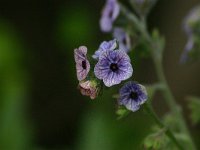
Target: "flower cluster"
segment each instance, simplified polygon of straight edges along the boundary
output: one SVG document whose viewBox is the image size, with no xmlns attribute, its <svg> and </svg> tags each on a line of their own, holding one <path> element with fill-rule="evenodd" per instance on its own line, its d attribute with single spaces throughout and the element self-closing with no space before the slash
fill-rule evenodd
<svg viewBox="0 0 200 150">
<path fill-rule="evenodd" d="M 100 27 L 103 32 L 109 32 L 113 31 L 113 35 L 114 39 L 109 41 L 104 41 L 100 44 L 98 48 L 91 57 L 87 57 L 87 47 L 81 46 L 74 50 L 74 55 L 76 66 L 76 71 L 77 77 L 79 82 L 78 87 L 82 95 L 88 96 L 92 99 L 95 99 L 103 88 L 103 86 L 107 87 L 111 87 L 115 85 L 121 84 L 123 81 L 127 80 L 132 77 L 133 73 L 133 69 L 130 58 L 128 54 L 131 48 L 130 37 L 123 28 L 117 27 L 113 28 L 113 24 L 115 20 L 119 14 L 120 10 L 119 4 L 118 4 L 117 0 L 107 0 L 104 8 L 102 14 L 100 21 Z M 128 110 L 135 111 L 139 109 L 140 105 L 144 103 L 147 99 L 147 93 L 144 86 L 132 81 L 128 81 L 130 82 L 125 83 L 119 91 L 119 97 L 118 101 L 119 105 L 124 105 Z"/>
<path fill-rule="evenodd" d="M 97 79 L 102 80 L 105 85 L 105 86 L 110 87 L 114 85 L 119 84 L 120 82 L 125 80 L 131 77 L 133 73 L 133 70 L 130 59 L 126 52 L 123 50 L 118 49 L 118 45 L 116 40 L 112 40 L 110 41 L 105 41 L 100 44 L 99 48 L 92 57 L 93 57 L 93 61 L 98 60 L 98 61 L 94 67 L 94 74 Z M 76 65 L 77 77 L 79 81 L 81 81 L 85 80 L 88 75 L 90 68 L 90 64 L 86 56 L 87 52 L 87 48 L 84 46 L 80 46 L 79 48 L 74 50 L 74 54 Z"/>
<path fill-rule="evenodd" d="M 130 78 L 133 74 L 133 68 L 129 57 L 125 50 L 121 49 L 118 44 L 119 43 L 115 38 L 114 40 L 102 42 L 99 47 L 94 54 L 91 59 L 91 65 L 87 57 L 87 47 L 81 46 L 74 50 L 74 55 L 76 66 L 76 71 L 77 77 L 79 81 L 78 89 L 80 90 L 81 94 L 86 96 L 90 96 L 91 99 L 95 99 L 98 95 L 98 94 L 101 89 L 100 83 L 104 84 L 106 87 L 110 87 L 119 84 L 124 81 Z M 147 92 L 143 86 L 132 81 L 130 81 L 123 86 L 120 91 L 119 105 L 124 105 L 128 110 L 135 111 L 139 109 L 140 105 L 146 101 L 147 97 Z M 90 68 L 92 68 L 94 72 L 90 73 Z M 95 64 L 94 67 L 92 64 Z"/>
<path fill-rule="evenodd" d="M 87 47 L 81 46 L 73 51 L 76 65 L 76 72 L 79 83 L 78 88 L 82 95 L 88 96 L 92 99 L 97 98 L 104 87 L 107 89 L 114 86 L 117 87 L 121 86 L 118 93 L 113 96 L 117 98 L 118 106 L 117 114 L 119 115 L 118 119 L 125 117 L 130 111 L 134 112 L 140 109 L 141 105 L 147 101 L 148 97 L 147 91 L 144 86 L 133 80 L 133 70 L 135 74 L 135 68 L 133 69 L 131 59 L 128 54 L 134 49 L 142 49 L 147 51 L 140 56 L 144 58 L 146 54 L 150 54 L 154 62 L 162 64 L 162 58 L 165 42 L 164 38 L 159 33 L 156 28 L 151 34 L 148 30 L 146 17 L 154 4 L 157 0 L 129 0 L 129 2 L 132 6 L 133 10 L 129 10 L 129 7 L 125 7 L 128 3 L 121 3 L 116 0 L 106 0 L 106 4 L 103 9 L 100 21 L 100 27 L 103 32 L 112 33 L 114 39 L 109 41 L 103 41 L 99 46 L 91 57 L 87 55 Z M 146 111 L 154 120 L 160 128 L 160 130 L 155 132 L 147 137 L 144 144 L 144 149 L 167 149 L 174 148 L 173 145 L 176 145 L 178 149 L 185 149 L 182 145 L 184 142 L 180 143 L 178 138 L 174 135 L 182 133 L 186 137 L 185 144 L 189 145 L 189 149 L 195 149 L 193 142 L 187 132 L 186 128 L 173 134 L 172 130 L 166 128 L 164 124 L 167 122 L 166 117 L 163 119 L 164 123 L 159 118 L 153 110 L 150 103 L 144 105 Z M 184 53 L 183 58 L 194 52 L 198 51 L 199 53 L 195 53 L 196 56 L 200 54 L 200 6 L 197 6 L 186 18 L 184 24 L 185 31 L 189 38 Z M 162 81 L 165 79 L 161 65 L 157 66 L 155 63 L 157 75 L 162 75 L 162 79 L 157 82 L 156 84 L 148 86 L 149 96 L 151 100 L 157 90 L 163 90 L 163 92 L 167 92 L 167 95 L 163 93 L 168 102 L 168 96 L 171 98 L 172 94 L 166 83 Z M 183 124 L 184 122 L 181 113 L 177 112 L 172 114 L 177 116 Z M 172 111 L 177 106 L 169 105 Z M 118 16 L 124 16 L 124 18 L 117 19 Z M 165 138 L 171 139 L 170 144 Z M 177 124 L 176 128 L 180 128 L 180 124 Z M 175 103 L 173 98 L 169 101 Z M 138 56 L 134 51 L 133 55 Z M 160 140 L 155 141 L 155 137 Z M 161 134 L 164 138 L 160 137 Z M 121 11 L 122 15 L 119 15 Z"/>
</svg>

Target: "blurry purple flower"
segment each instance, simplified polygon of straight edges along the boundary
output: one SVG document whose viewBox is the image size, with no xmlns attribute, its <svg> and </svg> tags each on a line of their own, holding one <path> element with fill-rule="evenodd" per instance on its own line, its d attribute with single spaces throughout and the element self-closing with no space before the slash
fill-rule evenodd
<svg viewBox="0 0 200 150">
<path fill-rule="evenodd" d="M 113 50 L 117 48 L 117 43 L 115 39 L 110 41 L 105 41 L 100 44 L 99 48 L 92 57 L 95 59 L 98 59 L 99 57 L 102 53 L 103 52 L 107 50 Z"/>
<path fill-rule="evenodd" d="M 89 61 L 88 61 L 86 56 L 87 52 L 87 47 L 83 46 L 78 47 L 80 48 L 74 50 L 74 56 L 76 64 L 76 67 L 77 77 L 79 81 L 84 80 L 87 76 L 88 73 L 90 69 L 90 65 Z"/>
<path fill-rule="evenodd" d="M 118 3 L 117 4 L 117 0 L 107 0 L 106 3 L 106 4 L 103 9 L 102 14 L 100 21 L 100 27 L 103 32 L 110 32 L 112 29 L 112 25 L 115 20 L 119 14 L 120 10 L 120 7 Z"/>
<path fill-rule="evenodd" d="M 189 52 L 193 49 L 194 45 L 194 41 L 192 36 L 190 37 L 189 38 L 186 45 L 181 57 L 181 62 L 183 63 L 187 61 Z"/>
<path fill-rule="evenodd" d="M 99 60 L 94 69 L 95 76 L 99 79 L 103 80 L 104 84 L 108 87 L 110 87 L 113 85 L 115 85 L 121 83 L 121 81 L 125 80 L 131 77 L 133 73 L 133 70 L 132 65 L 131 65 L 129 56 L 123 51 L 121 50 L 115 50 L 113 51 L 107 50 L 100 55 Z"/>
<path fill-rule="evenodd" d="M 148 97 L 147 98 L 147 93 L 145 87 L 132 81 L 130 81 L 124 85 L 120 90 L 119 104 L 119 105 L 123 105 L 129 110 L 133 111 L 133 112 L 137 111 L 140 107 L 140 105 L 141 105 L 146 101 Z"/>
<path fill-rule="evenodd" d="M 183 24 L 184 29 L 188 36 L 192 36 L 190 35 L 193 34 L 199 33 L 200 35 L 200 6 L 198 6 L 196 7 L 189 12 L 189 13 L 186 17 Z"/>
<path fill-rule="evenodd" d="M 94 81 L 81 81 L 79 84 L 78 88 L 80 89 L 81 94 L 86 96 L 90 96 L 91 99 L 95 99 L 97 96 L 99 92 L 99 88 L 97 87 L 97 83 Z"/>
<path fill-rule="evenodd" d="M 188 40 L 182 55 L 181 58 L 181 62 L 186 62 L 189 58 L 189 53 L 193 52 L 194 51 L 199 49 L 200 28 L 200 6 L 198 6 L 191 10 L 184 20 L 183 24 L 183 28 L 186 33 L 188 37 Z"/>
<path fill-rule="evenodd" d="M 119 43 L 119 49 L 126 51 L 124 52 L 129 52 L 131 47 L 130 38 L 128 34 L 121 28 L 115 28 L 113 33 L 113 37 L 116 38 Z"/>
</svg>

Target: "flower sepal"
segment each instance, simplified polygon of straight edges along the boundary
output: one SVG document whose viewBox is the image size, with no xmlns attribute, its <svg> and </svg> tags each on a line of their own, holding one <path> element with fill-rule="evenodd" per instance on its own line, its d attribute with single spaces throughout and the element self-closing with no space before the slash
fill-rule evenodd
<svg viewBox="0 0 200 150">
<path fill-rule="evenodd" d="M 79 82 L 78 88 L 80 91 L 82 95 L 88 96 L 92 99 L 98 98 L 97 97 L 99 94 L 102 88 L 100 87 L 102 87 L 100 83 L 98 83 L 100 82 L 94 79 L 90 80 L 85 79 L 87 80 L 83 80 Z"/>
<path fill-rule="evenodd" d="M 122 106 L 118 106 L 118 109 L 116 111 L 117 116 L 117 120 L 120 120 L 126 117 L 130 114 L 131 111 L 127 109 L 125 108 L 127 107 Z"/>
</svg>

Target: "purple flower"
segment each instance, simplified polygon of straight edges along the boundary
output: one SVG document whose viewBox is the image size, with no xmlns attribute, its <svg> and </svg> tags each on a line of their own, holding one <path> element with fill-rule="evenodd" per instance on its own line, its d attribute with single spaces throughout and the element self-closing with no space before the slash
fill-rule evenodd
<svg viewBox="0 0 200 150">
<path fill-rule="evenodd" d="M 194 48 L 194 40 L 192 36 L 190 37 L 189 38 L 186 45 L 181 57 L 181 62 L 183 63 L 187 61 L 188 59 L 188 55 L 190 51 Z"/>
<path fill-rule="evenodd" d="M 148 97 L 147 98 L 147 93 L 145 87 L 132 81 L 131 81 L 127 83 L 120 89 L 120 91 L 119 104 L 119 105 L 123 105 L 129 110 L 133 111 L 133 112 L 137 111 L 140 107 L 140 105 L 141 105 L 146 101 Z"/>
<path fill-rule="evenodd" d="M 79 81 L 84 80 L 87 76 L 88 73 L 90 69 L 90 65 L 89 61 L 88 61 L 86 56 L 87 52 L 87 47 L 83 46 L 78 47 L 80 48 L 74 50 L 74 56 L 76 64 L 76 67 L 77 77 Z"/>
<path fill-rule="evenodd" d="M 189 60 L 189 57 L 196 57 L 196 54 L 194 53 L 198 53 L 197 51 L 199 50 L 200 28 L 200 6 L 197 6 L 189 12 L 189 13 L 186 17 L 183 23 L 183 28 L 188 37 L 188 40 L 182 55 L 181 58 L 181 62 L 185 62 Z M 193 55 L 190 55 L 191 54 Z"/>
<path fill-rule="evenodd" d="M 92 57 L 95 59 L 98 59 L 99 57 L 102 53 L 103 52 L 107 50 L 113 50 L 117 48 L 117 43 L 115 39 L 110 41 L 105 41 L 100 44 L 99 48 Z"/>
<path fill-rule="evenodd" d="M 110 32 L 112 29 L 112 25 L 115 20 L 119 14 L 120 10 L 120 7 L 118 3 L 117 4 L 117 0 L 107 0 L 106 3 L 105 7 L 103 8 L 102 15 L 100 21 L 100 27 L 103 32 Z"/>
<path fill-rule="evenodd" d="M 192 36 L 190 35 L 193 34 L 199 33 L 200 35 L 200 6 L 198 6 L 196 7 L 190 11 L 188 15 L 186 17 L 183 23 L 183 25 L 184 29 L 188 36 Z"/>
<path fill-rule="evenodd" d="M 100 55 L 99 60 L 94 69 L 95 76 L 99 79 L 102 80 L 107 87 L 112 87 L 110 86 L 118 84 L 122 81 L 127 79 L 131 77 L 133 72 L 132 65 L 131 65 L 129 56 L 123 51 L 121 50 L 115 50 L 113 51 L 107 50 Z"/>
<path fill-rule="evenodd" d="M 119 49 L 123 50 L 127 52 L 129 52 L 131 47 L 130 38 L 128 34 L 121 28 L 115 28 L 113 33 L 113 37 L 116 38 L 119 43 Z"/>
</svg>

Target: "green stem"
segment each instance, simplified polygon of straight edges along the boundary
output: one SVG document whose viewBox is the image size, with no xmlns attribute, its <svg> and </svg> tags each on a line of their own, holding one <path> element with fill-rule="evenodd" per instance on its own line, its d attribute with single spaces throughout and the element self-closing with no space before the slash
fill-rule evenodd
<svg viewBox="0 0 200 150">
<path fill-rule="evenodd" d="M 184 150 L 183 148 L 179 143 L 173 134 L 171 130 L 165 127 L 165 126 L 160 120 L 154 111 L 150 104 L 146 103 L 145 105 L 144 103 L 144 107 L 145 109 L 152 118 L 161 129 L 166 128 L 165 133 L 177 147 L 179 150 Z"/>
<path fill-rule="evenodd" d="M 176 117 L 177 121 L 179 124 L 180 130 L 188 136 L 190 145 L 190 149 L 192 150 L 196 150 L 195 146 L 192 139 L 188 129 L 186 125 L 186 123 L 183 117 L 180 106 L 176 103 L 174 96 L 173 96 L 171 91 L 165 78 L 163 69 L 162 64 L 163 63 L 152 56 L 156 70 L 158 78 L 161 84 L 165 85 L 162 91 L 164 97 L 169 107 L 173 113 Z"/>
<path fill-rule="evenodd" d="M 152 57 L 155 67 L 159 82 L 164 85 L 165 88 L 163 88 L 162 92 L 165 99 L 168 105 L 171 110 L 175 115 L 178 120 L 179 124 L 180 130 L 187 135 L 189 139 L 190 147 L 188 147 L 192 150 L 196 150 L 196 148 L 194 144 L 188 129 L 184 118 L 182 114 L 180 106 L 177 104 L 175 99 L 169 87 L 165 77 L 163 68 L 162 63 L 162 56 L 160 56 L 157 54 L 156 53 L 157 51 L 153 49 L 156 48 L 160 48 L 160 46 L 159 45 L 155 45 L 149 33 L 146 28 L 146 22 L 143 22 L 145 28 L 142 31 L 143 34 L 146 39 L 149 43 L 151 47 L 152 51 L 151 50 Z"/>
<path fill-rule="evenodd" d="M 190 145 L 189 149 L 192 150 L 196 150 L 195 146 L 192 139 L 188 129 L 180 108 L 177 104 L 173 95 L 169 87 L 164 74 L 162 63 L 162 56 L 159 55 L 158 52 L 160 49 L 161 51 L 161 47 L 154 42 L 151 36 L 147 30 L 146 23 L 146 21 L 144 20 L 140 20 L 125 7 L 121 4 L 120 3 L 120 7 L 122 12 L 128 20 L 130 20 L 141 33 L 143 37 L 144 37 L 149 44 L 152 50 L 151 51 L 152 57 L 155 67 L 159 82 L 165 87 L 162 91 L 164 97 L 169 107 L 174 114 L 179 123 L 178 125 L 180 129 L 184 134 L 188 136 L 189 140 L 189 145 Z M 157 51 L 155 50 L 159 50 Z"/>
</svg>

